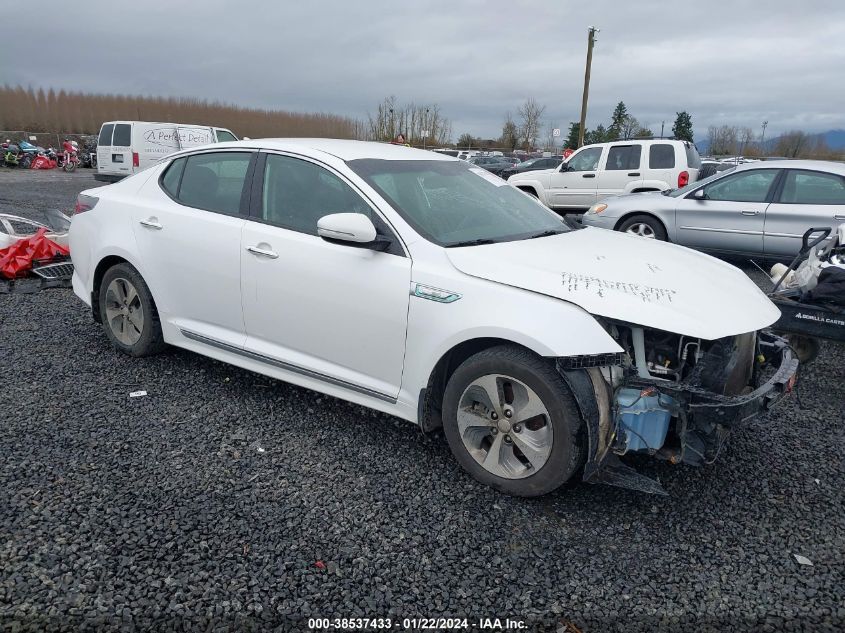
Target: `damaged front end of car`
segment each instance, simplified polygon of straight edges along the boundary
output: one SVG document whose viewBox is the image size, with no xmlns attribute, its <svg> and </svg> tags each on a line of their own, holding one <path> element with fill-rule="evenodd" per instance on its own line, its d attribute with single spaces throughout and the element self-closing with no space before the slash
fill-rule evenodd
<svg viewBox="0 0 845 633">
<path fill-rule="evenodd" d="M 666 494 L 661 485 L 622 463 L 618 456 L 629 454 L 646 454 L 677 464 L 704 465 L 716 460 L 731 432 L 747 421 L 764 413 L 794 387 L 798 366 L 794 353 L 782 338 L 763 332 L 751 332 L 709 341 L 617 321 L 607 321 L 604 326 L 625 351 L 615 354 L 558 358 L 557 369 L 572 389 L 587 427 L 588 453 L 583 476 L 585 482 L 610 484 L 656 494 Z"/>
</svg>

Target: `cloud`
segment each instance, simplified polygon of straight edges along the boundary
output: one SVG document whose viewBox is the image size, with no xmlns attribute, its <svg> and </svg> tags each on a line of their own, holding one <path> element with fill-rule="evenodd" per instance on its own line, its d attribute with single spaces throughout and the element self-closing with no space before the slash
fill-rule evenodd
<svg viewBox="0 0 845 633">
<path fill-rule="evenodd" d="M 5 50 L 20 53 L 6 58 L 3 82 L 86 91 L 196 97 L 251 106 L 334 113 L 365 118 L 385 96 L 395 95 L 400 102 L 437 103 L 452 121 L 455 136 L 465 132 L 484 137 L 498 137 L 504 117 L 529 96 L 546 105 L 545 121 L 564 128 L 579 116 L 588 25 L 600 27 L 594 56 L 588 126 L 607 121 L 615 103 L 624 99 L 629 111 L 657 132 L 664 120 L 668 133 L 677 110 L 690 111 L 699 137 L 709 125 L 730 124 L 758 128 L 763 120 L 769 120 L 768 136 L 795 127 L 816 131 L 845 126 L 841 70 L 845 65 L 845 3 L 824 1 L 800 4 L 789 1 L 678 4 L 645 0 L 623 4 L 602 0 L 585 3 L 526 0 L 419 0 L 415 2 L 314 0 L 307 3 L 207 0 L 200 5 L 154 0 L 134 4 L 101 0 L 73 4 L 15 3 L 0 9 L 0 23 L 20 26 L 4 30 Z M 32 46 L 34 32 L 47 46 Z M 69 45 L 70 55 L 60 54 L 61 41 Z"/>
</svg>

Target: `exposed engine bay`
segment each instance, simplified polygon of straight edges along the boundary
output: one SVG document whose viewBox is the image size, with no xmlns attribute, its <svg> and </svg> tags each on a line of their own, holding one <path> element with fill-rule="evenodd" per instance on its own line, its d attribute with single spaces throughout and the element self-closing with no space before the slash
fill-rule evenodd
<svg viewBox="0 0 845 633">
<path fill-rule="evenodd" d="M 762 413 L 794 385 L 797 363 L 783 339 L 768 334 L 752 332 L 710 341 L 619 322 L 607 322 L 604 326 L 625 351 L 612 359 L 597 359 L 591 367 L 588 359 L 559 359 L 558 368 L 574 391 L 588 426 L 595 422 L 590 434 L 590 452 L 583 478 L 654 492 L 662 492 L 662 487 L 621 464 L 615 456 L 631 453 L 644 453 L 675 463 L 696 465 L 709 464 L 716 460 L 733 429 L 745 421 Z M 583 396 L 588 389 L 592 391 L 596 407 L 591 408 Z M 590 375 L 588 380 L 576 377 L 577 373 Z"/>
</svg>

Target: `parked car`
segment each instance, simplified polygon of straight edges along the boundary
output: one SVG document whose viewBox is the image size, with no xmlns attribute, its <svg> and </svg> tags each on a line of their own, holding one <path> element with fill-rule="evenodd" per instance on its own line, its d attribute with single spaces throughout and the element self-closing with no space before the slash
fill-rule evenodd
<svg viewBox="0 0 845 633">
<path fill-rule="evenodd" d="M 506 180 L 511 176 L 515 174 L 530 171 L 549 169 L 556 169 L 562 162 L 563 156 L 553 156 L 544 158 L 534 158 L 519 162 L 511 167 L 502 170 L 500 176 Z"/>
<path fill-rule="evenodd" d="M 149 122 L 145 121 L 111 121 L 102 124 L 98 139 L 96 164 L 97 168 L 96 181 L 113 182 L 150 167 L 166 156 L 180 150 L 212 143 L 234 141 L 239 140 L 230 130 L 223 128 L 189 124 Z"/>
<path fill-rule="evenodd" d="M 833 162 L 800 160 L 745 163 L 716 174 L 704 180 L 673 191 L 615 197 L 593 206 L 582 218 L 583 224 L 611 229 L 675 243 L 713 253 L 751 255 L 779 259 L 793 257 L 800 249 L 803 235 L 808 228 L 835 226 L 845 220 L 845 165 Z"/>
<path fill-rule="evenodd" d="M 500 175 L 502 171 L 513 166 L 518 161 L 514 158 L 506 157 L 502 155 L 485 155 L 472 157 L 469 161 L 471 164 L 479 166 L 496 175 Z"/>
<path fill-rule="evenodd" d="M 588 145 L 580 148 L 556 169 L 552 169 L 519 173 L 509 177 L 508 182 L 522 190 L 537 197 L 550 208 L 563 212 L 582 211 L 609 196 L 624 193 L 647 191 L 660 191 L 684 186 L 697 179 L 700 159 L 695 146 L 685 141 L 665 140 L 632 140 Z"/>
<path fill-rule="evenodd" d="M 729 429 L 766 409 L 791 387 L 798 364 L 782 341 L 757 331 L 770 325 L 780 313 L 742 271 L 698 252 L 606 231 L 571 230 L 557 214 L 487 172 L 456 159 L 402 146 L 326 139 L 267 140 L 219 144 L 176 153 L 144 173 L 79 195 L 69 234 L 75 294 L 89 306 L 114 348 L 133 357 L 154 354 L 169 344 L 415 422 L 427 431 L 442 426 L 457 461 L 480 481 L 511 494 L 533 496 L 553 491 L 577 472 L 592 480 L 621 467 L 614 455 L 638 451 L 689 464 L 707 463 L 719 454 Z M 629 473 L 614 480 L 642 488 L 658 484 Z M 779 369 L 764 381 L 758 353 Z"/>
</svg>

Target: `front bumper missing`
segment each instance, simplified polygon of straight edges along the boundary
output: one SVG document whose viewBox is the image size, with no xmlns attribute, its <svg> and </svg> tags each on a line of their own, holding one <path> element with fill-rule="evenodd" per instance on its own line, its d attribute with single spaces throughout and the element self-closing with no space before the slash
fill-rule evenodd
<svg viewBox="0 0 845 633">
<path fill-rule="evenodd" d="M 724 396 L 688 382 L 675 383 L 656 379 L 652 380 L 632 376 L 625 380 L 624 386 L 664 393 L 678 401 L 678 408 L 673 413 L 686 433 L 711 433 L 723 438 L 727 431 L 739 427 L 744 423 L 767 412 L 793 388 L 797 377 L 798 361 L 794 353 L 784 340 L 774 335 L 760 332 L 758 338 L 761 353 L 765 355 L 765 365 L 776 365 L 777 369 L 764 383 L 749 393 L 736 396 Z M 584 370 L 570 369 L 559 361 L 556 367 L 572 390 L 587 428 L 588 452 L 582 480 L 592 483 L 604 483 L 654 494 L 667 494 L 659 483 L 637 472 L 620 461 L 611 446 L 616 430 L 612 417 L 613 405 L 609 387 L 598 388 L 596 379 L 597 369 Z"/>
</svg>

